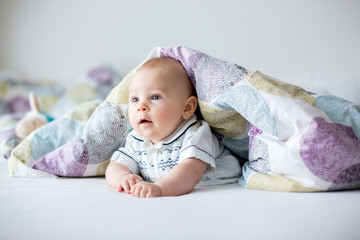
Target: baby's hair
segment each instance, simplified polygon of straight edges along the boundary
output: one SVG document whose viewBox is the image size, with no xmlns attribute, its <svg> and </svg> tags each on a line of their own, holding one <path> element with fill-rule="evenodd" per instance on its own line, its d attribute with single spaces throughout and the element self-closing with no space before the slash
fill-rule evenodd
<svg viewBox="0 0 360 240">
<path fill-rule="evenodd" d="M 194 87 L 185 69 L 181 63 L 181 62 L 172 58 L 168 57 L 158 57 L 149 60 L 142 65 L 139 70 L 144 69 L 159 69 L 164 68 L 172 64 L 172 66 L 176 66 L 177 72 L 177 74 L 181 74 L 182 76 L 180 77 L 183 77 L 187 79 L 187 80 L 186 84 L 189 90 L 190 95 L 188 96 L 196 96 L 196 92 Z"/>
</svg>

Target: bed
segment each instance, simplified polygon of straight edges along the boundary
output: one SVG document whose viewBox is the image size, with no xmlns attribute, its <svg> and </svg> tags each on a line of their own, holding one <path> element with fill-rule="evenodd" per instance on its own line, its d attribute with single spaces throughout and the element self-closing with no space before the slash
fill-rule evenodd
<svg viewBox="0 0 360 240">
<path fill-rule="evenodd" d="M 340 239 L 355 240 L 359 238 L 360 234 L 359 222 L 360 216 L 359 204 L 360 200 L 360 190 L 319 193 L 299 193 L 262 191 L 245 189 L 236 184 L 196 189 L 190 194 L 178 197 L 169 197 L 150 199 L 135 198 L 123 193 L 118 193 L 108 186 L 103 177 L 89 178 L 15 178 L 9 177 L 6 162 L 2 161 L 0 165 L 0 197 L 1 201 L 0 212 L 0 221 L 1 239 L 170 239 L 323 239 L 336 240 Z"/>
<path fill-rule="evenodd" d="M 100 67 L 89 71 L 86 75 L 90 81 L 82 84 L 81 89 L 89 89 L 87 83 L 106 84 L 109 94 L 102 94 L 96 90 L 107 88 L 96 87 L 81 99 L 83 103 L 70 108 L 67 94 L 60 94 L 60 99 L 47 111 L 56 116 L 56 120 L 36 130 L 24 139 L 16 139 L 12 128 L 23 115 L 13 114 L 3 116 L 0 122 L 2 127 L 2 155 L 4 159 L 1 163 L 1 213 L 1 232 L 5 239 L 48 239 L 69 237 L 85 239 L 100 238 L 111 239 L 120 237 L 132 239 L 148 238 L 153 239 L 232 239 L 236 238 L 257 239 L 358 239 L 360 212 L 359 204 L 360 193 L 359 152 L 360 115 L 358 105 L 333 96 L 317 95 L 295 86 L 276 80 L 257 71 L 250 71 L 240 66 L 220 60 L 186 47 L 181 46 L 172 48 L 155 48 L 146 59 L 161 56 L 171 57 L 180 61 L 196 87 L 201 112 L 219 138 L 239 159 L 242 165 L 242 176 L 236 184 L 198 188 L 188 195 L 153 199 L 138 199 L 115 191 L 107 186 L 103 176 L 112 152 L 122 144 L 128 129 L 125 115 L 127 98 L 126 91 L 128 82 L 137 66 L 121 82 L 111 68 Z M 316 148 L 320 138 L 325 141 L 325 148 Z M 330 138 L 333 145 L 327 149 Z M 301 117 L 293 117 L 300 113 Z"/>
</svg>

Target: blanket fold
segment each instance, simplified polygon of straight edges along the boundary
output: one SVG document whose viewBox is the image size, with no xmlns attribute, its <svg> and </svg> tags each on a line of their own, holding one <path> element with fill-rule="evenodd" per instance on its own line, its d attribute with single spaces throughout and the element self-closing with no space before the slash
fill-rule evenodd
<svg viewBox="0 0 360 240">
<path fill-rule="evenodd" d="M 201 113 L 223 145 L 230 149 L 238 158 L 247 161 L 242 168 L 242 176 L 238 183 L 245 188 L 278 191 L 325 191 L 356 188 L 360 188 L 360 107 L 350 102 L 334 96 L 320 95 L 306 91 L 301 88 L 265 75 L 258 71 L 252 71 L 232 63 L 226 62 L 189 48 L 180 46 L 171 48 L 156 48 L 151 52 L 146 60 L 156 57 L 171 57 L 181 62 L 195 87 L 198 97 Z M 114 150 L 124 144 L 128 127 L 125 114 L 127 110 L 128 94 L 127 90 L 130 80 L 139 66 L 127 75 L 111 92 L 103 103 L 97 106 L 89 104 L 81 106 L 73 112 L 36 131 L 27 138 L 13 151 L 9 161 L 11 175 L 20 176 L 50 174 L 61 176 L 92 176 L 103 175 L 110 157 Z M 84 108 L 93 108 L 94 112 L 84 118 Z"/>
</svg>

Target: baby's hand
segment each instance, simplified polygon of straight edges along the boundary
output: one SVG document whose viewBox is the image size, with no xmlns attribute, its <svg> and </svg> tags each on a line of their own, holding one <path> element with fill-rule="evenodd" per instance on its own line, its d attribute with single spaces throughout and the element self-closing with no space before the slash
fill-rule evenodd
<svg viewBox="0 0 360 240">
<path fill-rule="evenodd" d="M 125 191 L 123 192 L 128 193 L 130 194 L 133 187 L 138 183 L 144 180 L 139 176 L 135 174 L 128 174 L 120 178 L 118 184 L 117 188 L 118 192 Z"/>
<path fill-rule="evenodd" d="M 153 183 L 142 181 L 140 182 L 139 182 L 134 186 L 131 189 L 131 193 L 133 196 L 145 198 L 153 197 L 157 197 L 161 196 L 161 188 L 157 185 Z"/>
</svg>

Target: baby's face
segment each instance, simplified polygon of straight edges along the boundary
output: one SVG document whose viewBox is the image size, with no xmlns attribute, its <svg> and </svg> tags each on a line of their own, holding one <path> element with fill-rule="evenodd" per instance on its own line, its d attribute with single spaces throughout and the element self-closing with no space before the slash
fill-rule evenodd
<svg viewBox="0 0 360 240">
<path fill-rule="evenodd" d="M 129 120 L 132 127 L 140 134 L 151 141 L 154 144 L 161 141 L 175 131 L 182 122 L 186 99 L 188 98 L 177 82 L 177 75 L 172 71 L 168 69 L 140 69 L 134 76 L 130 83 L 129 92 Z"/>
</svg>

